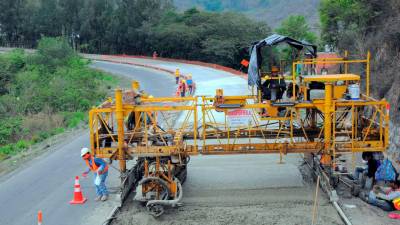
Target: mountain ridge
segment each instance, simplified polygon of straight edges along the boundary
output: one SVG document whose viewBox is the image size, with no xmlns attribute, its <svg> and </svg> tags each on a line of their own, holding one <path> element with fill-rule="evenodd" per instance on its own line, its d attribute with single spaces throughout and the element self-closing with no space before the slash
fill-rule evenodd
<svg viewBox="0 0 400 225">
<path fill-rule="evenodd" d="M 185 10 L 194 7 L 208 11 L 233 11 L 242 13 L 251 18 L 256 20 L 265 22 L 273 28 L 278 27 L 284 19 L 291 15 L 303 15 L 307 20 L 312 30 L 319 33 L 319 21 L 318 8 L 321 0 L 249 0 L 245 1 L 235 0 L 173 0 L 175 6 L 180 10 Z"/>
</svg>

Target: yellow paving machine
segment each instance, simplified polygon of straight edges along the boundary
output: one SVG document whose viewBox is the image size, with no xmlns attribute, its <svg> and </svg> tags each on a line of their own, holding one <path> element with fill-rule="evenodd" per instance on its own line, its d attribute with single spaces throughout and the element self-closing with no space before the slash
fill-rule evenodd
<svg viewBox="0 0 400 225">
<path fill-rule="evenodd" d="M 275 153 L 282 163 L 285 156 L 290 153 L 303 153 L 318 158 L 326 168 L 328 176 L 335 177 L 347 172 L 336 169 L 341 162 L 340 157 L 347 155 L 354 159 L 355 153 L 370 151 L 385 151 L 389 145 L 389 118 L 388 101 L 371 98 L 369 89 L 370 53 L 365 59 L 333 58 L 318 58 L 315 46 L 286 37 L 274 35 L 252 45 L 248 82 L 251 88 L 248 95 L 236 96 L 225 96 L 222 89 L 216 90 L 215 96 L 165 97 L 152 98 L 140 91 L 140 84 L 134 81 L 130 90 L 115 90 L 115 96 L 90 111 L 89 120 L 91 148 L 96 157 L 118 160 L 121 177 L 121 197 L 123 201 L 132 190 L 137 191 L 138 200 L 143 201 L 151 214 L 157 217 L 163 213 L 166 206 L 179 206 L 183 194 L 182 185 L 186 178 L 190 157 L 200 155 L 264 154 Z M 289 44 L 296 57 L 292 60 L 291 69 L 283 68 L 279 65 L 278 76 L 270 75 L 270 72 L 263 72 L 261 57 L 263 47 L 272 47 L 279 44 Z M 275 79 L 284 79 L 286 96 L 275 98 L 267 97 L 272 85 L 262 85 Z M 335 65 L 341 68 L 333 74 L 315 70 L 321 65 Z M 360 72 L 350 71 L 356 67 Z"/>
</svg>

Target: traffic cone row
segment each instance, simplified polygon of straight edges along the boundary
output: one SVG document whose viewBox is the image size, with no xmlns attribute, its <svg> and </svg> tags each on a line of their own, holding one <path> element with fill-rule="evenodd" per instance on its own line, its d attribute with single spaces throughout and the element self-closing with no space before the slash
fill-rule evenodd
<svg viewBox="0 0 400 225">
<path fill-rule="evenodd" d="M 70 204 L 83 204 L 87 200 L 83 195 L 79 182 L 79 176 L 76 176 L 75 179 L 74 191 L 74 195 L 73 200 L 70 201 Z"/>
</svg>

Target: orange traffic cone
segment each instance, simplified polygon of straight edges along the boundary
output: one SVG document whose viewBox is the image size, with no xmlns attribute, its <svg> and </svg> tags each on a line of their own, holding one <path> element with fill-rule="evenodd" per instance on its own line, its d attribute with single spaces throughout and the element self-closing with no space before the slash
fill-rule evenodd
<svg viewBox="0 0 400 225">
<path fill-rule="evenodd" d="M 79 176 L 76 176 L 75 180 L 74 191 L 74 195 L 73 200 L 70 201 L 70 204 L 83 204 L 87 200 L 83 195 L 79 182 Z"/>
<path fill-rule="evenodd" d="M 38 212 L 38 225 L 42 225 L 42 212 L 40 209 Z"/>
</svg>

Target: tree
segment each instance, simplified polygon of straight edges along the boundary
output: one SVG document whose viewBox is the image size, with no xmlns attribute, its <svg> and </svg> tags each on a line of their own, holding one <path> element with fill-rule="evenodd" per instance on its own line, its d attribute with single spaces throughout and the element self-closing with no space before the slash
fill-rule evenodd
<svg viewBox="0 0 400 225">
<path fill-rule="evenodd" d="M 332 44 L 338 47 L 339 41 L 343 40 L 342 34 L 351 32 L 353 34 L 348 34 L 349 36 L 353 36 L 357 34 L 364 33 L 369 20 L 375 15 L 376 15 L 375 10 L 379 11 L 380 7 L 374 6 L 371 3 L 377 0 L 370 1 L 362 0 L 322 0 L 319 11 L 322 29 L 322 35 L 321 33 L 322 40 L 329 44 Z"/>
<path fill-rule="evenodd" d="M 63 36 L 64 43 L 79 43 L 84 51 L 90 53 L 110 53 L 146 55 L 150 55 L 155 51 L 165 57 L 171 57 L 205 61 L 237 67 L 242 58 L 247 57 L 249 45 L 253 42 L 264 38 L 270 31 L 266 24 L 253 21 L 238 13 L 229 13 L 207 12 L 192 8 L 182 13 L 173 8 L 173 0 L 55 0 L 1 0 L 0 5 L 4 10 L 0 12 L 0 35 L 11 41 L 31 40 L 36 42 L 43 36 L 55 37 Z M 198 0 L 199 4 L 205 5 L 210 9 L 219 11 L 229 3 L 222 1 Z M 235 0 L 231 0 L 230 3 L 240 7 L 250 7 L 251 3 Z M 267 4 L 268 0 L 258 0 L 256 4 Z M 79 34 L 79 38 L 74 38 Z M 50 57 L 49 62 L 53 61 Z"/>
<path fill-rule="evenodd" d="M 234 13 L 221 13 L 203 12 L 194 8 L 186 11 L 182 14 L 170 13 L 165 14 L 160 23 L 148 28 L 149 33 L 146 44 L 149 46 L 154 46 L 157 51 L 166 57 L 181 58 L 211 62 L 238 68 L 242 59 L 248 57 L 248 49 L 252 43 L 266 37 L 270 31 L 269 27 L 265 24 L 260 22 L 255 22 L 240 14 Z"/>
<path fill-rule="evenodd" d="M 109 46 L 107 43 L 108 31 L 110 27 L 110 23 L 113 12 L 113 5 L 111 0 L 87 0 L 84 6 L 80 12 L 80 18 L 82 18 L 82 23 L 79 31 L 80 39 L 81 43 L 86 43 L 89 47 L 88 51 L 93 52 L 106 52 L 109 50 Z"/>
<path fill-rule="evenodd" d="M 38 37 L 43 36 L 50 36 L 54 37 L 56 36 L 60 36 L 62 32 L 60 21 L 59 11 L 57 6 L 57 2 L 53 0 L 40 0 L 40 5 L 36 12 L 34 16 L 34 22 L 36 25 L 36 31 L 38 35 Z"/>
<path fill-rule="evenodd" d="M 59 0 L 58 2 L 58 6 L 60 9 L 60 17 L 61 17 L 63 21 L 62 26 L 63 31 L 63 35 L 70 36 L 71 34 L 80 30 L 81 22 L 81 18 L 80 11 L 82 10 L 84 1 L 78 0 Z"/>
<path fill-rule="evenodd" d="M 283 21 L 280 27 L 275 30 L 279 34 L 291 37 L 295 39 L 302 40 L 304 40 L 310 43 L 315 43 L 317 39 L 316 35 L 312 32 L 311 32 L 306 20 L 304 16 L 298 15 L 292 15 L 287 18 L 287 19 Z"/>
<path fill-rule="evenodd" d="M 23 35 L 22 34 L 25 20 L 24 13 L 26 4 L 26 0 L 0 0 L 0 32 L 5 35 L 6 41 L 14 42 L 23 39 Z"/>
</svg>

